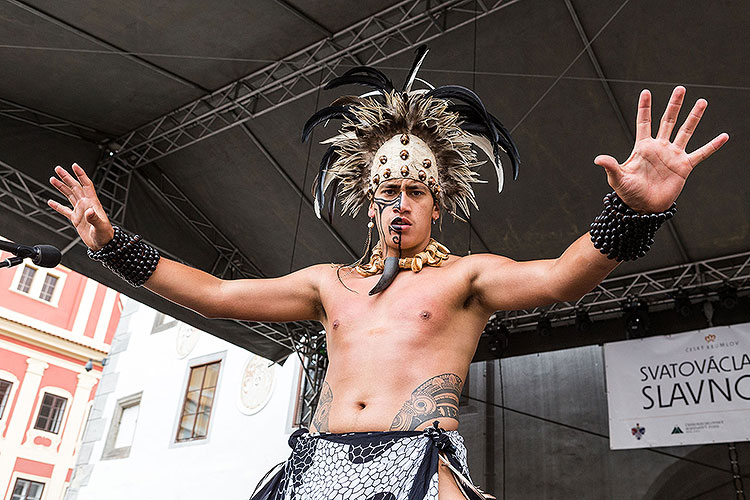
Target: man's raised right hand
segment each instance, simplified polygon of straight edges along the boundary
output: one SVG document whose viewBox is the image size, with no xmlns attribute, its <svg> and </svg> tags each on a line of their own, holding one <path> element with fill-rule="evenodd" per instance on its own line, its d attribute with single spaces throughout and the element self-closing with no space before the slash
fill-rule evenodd
<svg viewBox="0 0 750 500">
<path fill-rule="evenodd" d="M 55 167 L 55 172 L 59 178 L 51 177 L 50 182 L 61 194 L 67 198 L 72 208 L 63 205 L 53 200 L 48 200 L 48 205 L 53 209 L 70 220 L 84 243 L 93 251 L 99 250 L 109 242 L 114 237 L 114 231 L 102 206 L 95 191 L 93 183 L 82 168 L 75 163 L 71 166 L 76 178 L 59 166 Z"/>
</svg>

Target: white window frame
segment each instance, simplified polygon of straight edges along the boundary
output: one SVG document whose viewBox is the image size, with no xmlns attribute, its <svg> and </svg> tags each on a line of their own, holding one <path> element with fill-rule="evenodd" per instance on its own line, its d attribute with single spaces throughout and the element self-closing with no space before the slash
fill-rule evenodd
<svg viewBox="0 0 750 500">
<path fill-rule="evenodd" d="M 102 454 L 102 460 L 107 460 L 125 458 L 129 456 L 132 446 L 132 441 L 130 446 L 115 448 L 115 444 L 118 436 L 122 415 L 125 409 L 137 406 L 140 407 L 143 392 L 141 392 L 121 398 L 117 401 L 111 421 L 109 431 L 104 446 Z M 136 419 L 136 429 L 138 420 Z M 140 418 L 140 408 L 139 409 L 139 416 Z"/>
<path fill-rule="evenodd" d="M 51 269 L 41 268 L 30 263 L 26 262 L 17 268 L 10 286 L 10 291 L 31 298 L 40 302 L 54 307 L 58 307 L 60 299 L 67 275 L 68 274 L 58 269 Z M 57 282 L 50 301 L 43 300 L 40 296 L 47 274 L 57 278 Z M 31 283 L 31 286 L 28 292 L 24 292 L 18 289 L 23 271 L 27 266 L 36 271 Z"/>
<path fill-rule="evenodd" d="M 0 436 L 2 436 L 9 421 L 11 411 L 15 398 L 16 393 L 20 385 L 19 380 L 13 373 L 4 370 L 0 370 L 0 378 L 12 383 L 3 413 L 0 417 Z"/>
<path fill-rule="evenodd" d="M 23 473 L 19 473 L 18 471 L 14 471 L 11 476 L 10 486 L 8 489 L 8 499 L 12 499 L 15 486 L 18 479 L 34 482 L 40 483 L 43 485 L 42 494 L 40 498 L 43 500 L 47 497 L 48 491 L 47 487 L 50 481 L 49 477 L 38 476 L 33 474 Z"/>
<path fill-rule="evenodd" d="M 45 448 L 54 449 L 59 445 L 63 435 L 67 430 L 67 422 L 70 411 L 73 405 L 73 395 L 67 391 L 61 388 L 53 386 L 47 386 L 39 389 L 35 406 L 32 416 L 33 419 L 28 431 L 27 438 L 32 444 L 37 437 L 41 437 L 51 440 L 50 446 Z M 44 397 L 45 392 L 60 397 L 66 398 L 67 402 L 60 423 L 59 431 L 57 434 L 34 428 Z"/>
</svg>

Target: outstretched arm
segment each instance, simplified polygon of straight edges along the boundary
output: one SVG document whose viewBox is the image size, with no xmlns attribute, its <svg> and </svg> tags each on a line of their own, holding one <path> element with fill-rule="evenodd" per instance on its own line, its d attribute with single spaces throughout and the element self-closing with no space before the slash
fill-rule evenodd
<svg viewBox="0 0 750 500">
<path fill-rule="evenodd" d="M 651 93 L 646 89 L 640 95 L 637 114 L 635 143 L 632 153 L 624 163 L 620 164 L 611 156 L 599 155 L 594 162 L 605 169 L 609 184 L 627 205 L 640 214 L 655 213 L 667 210 L 679 195 L 691 170 L 724 145 L 730 137 L 724 132 L 689 155 L 685 149 L 707 106 L 706 99 L 699 99 L 671 142 L 670 140 L 685 94 L 684 87 L 676 87 L 661 120 L 657 136 L 652 138 L 651 117 Z M 519 262 L 493 255 L 473 255 L 465 259 L 475 294 L 489 311 L 529 308 L 561 301 L 574 301 L 593 289 L 616 267 L 617 262 L 609 259 L 593 247 L 588 232 L 577 240 L 557 259 Z"/>
<path fill-rule="evenodd" d="M 150 290 L 176 303 L 193 310 L 204 316 L 262 321 L 320 320 L 323 314 L 318 287 L 319 266 L 313 266 L 279 278 L 269 279 L 222 280 L 204 272 L 162 257 L 153 273 L 144 286 Z M 50 183 L 67 198 L 71 206 L 66 206 L 52 200 L 48 201 L 49 206 L 67 218 L 73 224 L 84 243 L 94 251 L 101 249 L 113 238 L 114 230 L 95 192 L 94 185 L 81 167 L 74 163 L 72 169 L 75 177 L 61 167 L 54 169 L 57 176 L 50 179 Z"/>
</svg>

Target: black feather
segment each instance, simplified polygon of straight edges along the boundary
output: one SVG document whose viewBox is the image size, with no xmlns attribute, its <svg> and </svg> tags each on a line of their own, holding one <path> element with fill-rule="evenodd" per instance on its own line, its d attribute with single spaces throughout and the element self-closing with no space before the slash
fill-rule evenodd
<svg viewBox="0 0 750 500">
<path fill-rule="evenodd" d="M 490 139 L 497 142 L 499 134 L 494 129 L 492 120 L 484 105 L 478 95 L 469 89 L 461 86 L 453 85 L 446 85 L 434 89 L 425 94 L 425 97 L 429 97 L 458 100 L 463 102 L 472 108 L 487 126 L 489 130 L 493 131 L 493 137 Z"/>
<path fill-rule="evenodd" d="M 337 195 L 338 188 L 339 182 L 336 178 L 331 185 L 331 191 L 327 209 L 329 223 L 332 224 L 333 216 L 335 208 L 335 203 Z"/>
<path fill-rule="evenodd" d="M 415 58 L 409 71 L 403 87 L 401 92 L 406 92 L 413 82 L 416 77 L 416 75 L 420 68 L 429 50 L 424 43 L 417 48 Z"/>
<path fill-rule="evenodd" d="M 324 87 L 326 90 L 349 84 L 354 84 L 367 86 L 388 94 L 393 91 L 394 87 L 392 81 L 384 74 L 375 68 L 366 66 L 360 66 L 351 69 L 339 77 L 335 78 L 327 83 Z"/>
<path fill-rule="evenodd" d="M 493 124 L 499 134 L 499 141 L 507 153 L 511 161 L 513 173 L 513 179 L 517 180 L 519 172 L 520 162 L 520 154 L 510 134 L 500 121 L 494 115 L 490 115 L 493 121 Z"/>
<path fill-rule="evenodd" d="M 318 111 L 306 122 L 303 128 L 302 138 L 302 142 L 306 142 L 315 126 L 331 119 L 344 119 L 346 118 L 355 119 L 355 115 L 350 110 L 349 106 L 329 106 Z"/>
<path fill-rule="evenodd" d="M 460 126 L 465 131 L 482 135 L 486 137 L 493 145 L 497 142 L 507 153 L 511 161 L 514 181 L 518 177 L 520 162 L 520 155 L 516 146 L 507 130 L 499 120 L 494 115 L 489 114 L 494 132 L 489 130 L 483 117 L 473 107 L 463 104 L 452 104 L 447 107 L 448 111 L 458 113 L 463 121 Z M 492 138 L 496 137 L 497 141 Z"/>
<path fill-rule="evenodd" d="M 335 159 L 336 153 L 336 146 L 330 146 L 324 154 L 320 163 L 318 175 L 315 180 L 315 190 L 314 194 L 318 201 L 321 208 L 324 206 L 325 200 L 325 189 L 324 191 L 326 172 Z"/>
</svg>

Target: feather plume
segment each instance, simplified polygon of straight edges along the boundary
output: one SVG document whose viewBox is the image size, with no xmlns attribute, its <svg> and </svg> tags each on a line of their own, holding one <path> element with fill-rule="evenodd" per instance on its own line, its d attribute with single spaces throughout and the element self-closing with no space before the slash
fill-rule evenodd
<svg viewBox="0 0 750 500">
<path fill-rule="evenodd" d="M 495 169 L 498 183 L 498 193 L 502 192 L 504 184 L 504 177 L 502 169 L 502 164 L 497 156 L 494 156 L 493 147 L 489 140 L 483 135 L 469 134 L 470 140 L 474 145 L 481 149 L 490 160 Z"/>
<path fill-rule="evenodd" d="M 368 86 L 377 90 L 384 94 L 389 93 L 395 90 L 392 82 L 387 76 L 378 70 L 372 67 L 360 66 L 349 70 L 341 76 L 329 81 L 324 87 L 326 90 L 335 88 L 344 85 L 352 84 Z"/>
<path fill-rule="evenodd" d="M 306 122 L 303 128 L 302 138 L 302 142 L 306 142 L 315 126 L 316 126 L 331 119 L 345 119 L 354 116 L 349 106 L 329 106 L 318 111 Z"/>
<path fill-rule="evenodd" d="M 429 50 L 426 45 L 423 44 L 418 47 L 416 51 L 416 55 L 402 90 L 402 92 L 407 93 L 411 92 L 412 85 L 421 66 L 424 61 Z"/>
<path fill-rule="evenodd" d="M 499 155 L 500 148 L 509 155 L 515 179 L 520 161 L 517 149 L 508 132 L 499 121 L 487 111 L 480 98 L 472 91 L 464 87 L 449 85 L 435 88 L 412 90 L 419 69 L 424 61 L 427 51 L 426 47 L 419 47 L 402 92 L 395 91 L 391 82 L 384 74 L 374 68 L 356 67 L 328 83 L 325 88 L 333 88 L 347 84 L 360 84 L 375 88 L 376 92 L 358 96 L 342 96 L 330 106 L 319 111 L 308 120 L 303 130 L 303 140 L 308 139 L 314 127 L 331 119 L 342 119 L 337 135 L 321 142 L 330 146 L 324 155 L 314 187 L 316 214 L 320 217 L 324 206 L 328 208 L 329 218 L 332 217 L 336 196 L 341 202 L 341 212 L 355 215 L 370 199 L 370 173 L 376 151 L 387 141 L 398 134 L 413 134 L 425 142 L 434 155 L 441 189 L 435 193 L 437 203 L 449 213 L 459 218 L 458 211 L 468 214 L 471 205 L 478 209 L 471 185 L 480 181 L 476 169 L 485 162 L 477 160 L 477 151 L 482 151 L 494 166 L 498 182 L 498 191 L 503 190 L 504 178 Z M 324 195 L 330 188 L 330 197 Z"/>
<path fill-rule="evenodd" d="M 336 146 L 330 146 L 322 157 L 318 174 L 314 182 L 314 207 L 315 213 L 318 218 L 321 218 L 321 208 L 325 202 L 325 197 L 326 175 L 329 167 L 336 154 Z"/>
</svg>

